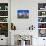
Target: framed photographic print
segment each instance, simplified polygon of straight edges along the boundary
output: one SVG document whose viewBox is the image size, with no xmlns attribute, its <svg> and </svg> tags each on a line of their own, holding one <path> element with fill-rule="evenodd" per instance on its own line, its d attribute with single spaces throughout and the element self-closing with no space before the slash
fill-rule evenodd
<svg viewBox="0 0 46 46">
<path fill-rule="evenodd" d="M 20 19 L 25 18 L 29 18 L 29 10 L 17 10 L 17 18 L 22 18 Z"/>
</svg>

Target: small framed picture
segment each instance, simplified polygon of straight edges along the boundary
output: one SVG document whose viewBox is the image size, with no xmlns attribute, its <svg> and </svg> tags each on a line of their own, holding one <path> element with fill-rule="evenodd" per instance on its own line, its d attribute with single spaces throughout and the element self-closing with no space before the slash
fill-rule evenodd
<svg viewBox="0 0 46 46">
<path fill-rule="evenodd" d="M 17 18 L 19 18 L 24 19 L 22 18 L 26 19 L 24 18 L 29 18 L 29 10 L 17 10 Z"/>
<path fill-rule="evenodd" d="M 5 10 L 8 10 L 8 6 L 5 6 Z"/>
</svg>

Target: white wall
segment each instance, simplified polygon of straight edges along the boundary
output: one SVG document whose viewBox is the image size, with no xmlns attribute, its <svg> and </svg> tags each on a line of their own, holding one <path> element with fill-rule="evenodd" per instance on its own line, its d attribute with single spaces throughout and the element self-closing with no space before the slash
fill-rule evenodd
<svg viewBox="0 0 46 46">
<path fill-rule="evenodd" d="M 35 26 L 35 30 L 34 31 L 36 31 L 34 32 L 33 35 L 37 36 L 38 33 L 37 33 L 38 31 L 37 31 L 37 8 L 38 8 L 37 0 L 35 0 L 33 1 L 33 0 L 20 0 L 18 1 L 18 0 L 11 0 L 11 22 L 13 22 L 16 26 L 17 29 L 15 32 L 18 32 L 14 34 L 20 34 L 21 33 L 21 34 L 27 34 L 28 36 L 27 31 L 29 32 L 28 27 L 31 26 L 33 24 Z M 17 18 L 17 10 L 19 10 L 19 9 L 28 9 L 30 13 L 29 13 L 29 19 L 19 19 Z M 35 43 L 35 42 L 33 44 L 37 44 L 37 42 Z M 31 34 L 31 32 L 29 34 Z M 34 39 L 33 41 L 35 41 Z M 36 33 L 35 32 L 36 32 Z"/>
<path fill-rule="evenodd" d="M 26 0 L 28 1 L 25 0 L 21 1 L 23 0 L 18 0 L 20 1 L 16 0 L 15 1 L 13 0 L 11 2 L 11 16 L 12 14 L 11 21 L 12 19 L 11 23 L 12 21 L 16 26 L 17 30 L 28 30 L 29 26 L 33 25 L 32 24 L 36 25 L 34 24 L 38 22 L 36 22 L 37 20 L 37 15 L 36 17 L 37 12 L 36 14 L 37 10 L 36 12 L 37 8 L 37 2 L 30 0 L 32 1 L 28 0 L 30 1 Z M 19 9 L 28 9 L 29 11 L 29 19 L 18 19 L 17 16 L 17 10 L 21 10 Z M 34 12 L 35 12 L 35 13 L 34 14 Z M 35 20 L 35 18 L 36 18 L 36 19 Z"/>
<path fill-rule="evenodd" d="M 19 32 L 20 33 L 20 31 L 24 33 L 24 31 L 25 31 L 25 33 L 28 33 L 26 32 L 27 30 L 29 31 L 28 28 L 29 26 L 33 24 L 35 26 L 35 30 L 33 32 L 35 32 L 35 33 L 33 33 L 34 38 L 33 38 L 33 46 L 41 46 L 41 42 L 43 44 L 43 40 L 40 40 L 44 38 L 38 38 L 38 30 L 37 27 L 38 27 L 38 18 L 37 17 L 38 17 L 38 3 L 46 3 L 46 0 L 11 0 L 11 22 L 14 23 L 15 26 L 16 26 L 17 30 L 15 32 Z M 31 12 L 29 13 L 29 19 L 19 19 L 17 18 L 17 10 L 20 10 L 20 9 L 28 9 Z M 31 11 L 32 11 L 32 12 Z M 23 31 L 22 31 L 23 30 Z M 26 30 L 26 31 L 25 31 Z M 29 34 L 30 34 L 30 33 Z M 39 44 L 38 44 L 39 43 Z M 42 46 L 43 46 L 43 45 Z"/>
</svg>

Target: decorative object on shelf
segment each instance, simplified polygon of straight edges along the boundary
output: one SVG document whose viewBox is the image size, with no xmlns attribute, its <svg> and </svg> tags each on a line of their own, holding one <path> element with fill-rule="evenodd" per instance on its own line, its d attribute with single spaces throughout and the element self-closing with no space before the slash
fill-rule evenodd
<svg viewBox="0 0 46 46">
<path fill-rule="evenodd" d="M 45 15 L 45 12 L 42 12 L 42 15 Z"/>
<path fill-rule="evenodd" d="M 46 23 L 38 23 L 38 28 L 46 28 Z"/>
<path fill-rule="evenodd" d="M 42 16 L 46 16 L 46 11 L 42 11 Z"/>
<path fill-rule="evenodd" d="M 40 17 L 38 17 L 38 22 L 42 22 L 44 20 Z"/>
<path fill-rule="evenodd" d="M 8 3 L 0 3 L 0 10 L 8 10 Z"/>
<path fill-rule="evenodd" d="M 29 25 L 29 30 L 34 30 L 35 27 L 32 25 L 30 27 Z"/>
<path fill-rule="evenodd" d="M 0 23 L 0 35 L 5 35 L 5 37 L 8 37 L 8 23 Z"/>
<path fill-rule="evenodd" d="M 46 37 L 46 29 L 39 29 L 39 37 Z"/>
<path fill-rule="evenodd" d="M 46 10 L 46 3 L 38 3 L 38 10 Z"/>
<path fill-rule="evenodd" d="M 40 8 L 40 10 L 44 10 L 44 8 Z"/>
<path fill-rule="evenodd" d="M 8 11 L 0 11 L 0 16 L 8 16 Z"/>
<path fill-rule="evenodd" d="M 46 22 L 46 17 L 38 17 L 38 22 Z"/>
<path fill-rule="evenodd" d="M 0 17 L 0 22 L 9 22 L 7 21 L 8 17 Z"/>
<path fill-rule="evenodd" d="M 20 18 L 29 18 L 29 10 L 17 10 L 17 17 Z"/>
<path fill-rule="evenodd" d="M 0 23 L 0 29 L 3 30 L 8 30 L 8 23 Z"/>
<path fill-rule="evenodd" d="M 16 30 L 16 26 L 12 23 L 11 24 L 11 30 Z"/>
<path fill-rule="evenodd" d="M 5 10 L 8 10 L 8 6 L 5 6 Z"/>
<path fill-rule="evenodd" d="M 46 16 L 46 11 L 38 11 L 38 16 Z"/>
</svg>

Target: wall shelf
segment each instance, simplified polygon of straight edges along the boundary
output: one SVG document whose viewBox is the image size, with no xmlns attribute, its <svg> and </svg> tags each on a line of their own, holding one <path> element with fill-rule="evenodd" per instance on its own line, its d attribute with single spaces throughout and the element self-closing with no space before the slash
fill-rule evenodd
<svg viewBox="0 0 46 46">
<path fill-rule="evenodd" d="M 37 22 L 40 23 L 46 23 L 46 22 Z"/>
<path fill-rule="evenodd" d="M 40 29 L 46 29 L 46 28 L 37 28 Z"/>
<path fill-rule="evenodd" d="M 7 22 L 0 22 L 1 23 L 9 23 Z"/>
<path fill-rule="evenodd" d="M 0 16 L 1 17 L 9 17 L 7 16 Z"/>
<path fill-rule="evenodd" d="M 8 37 L 8 3 L 0 3 L 0 28 L 1 32 L 0 30 L 0 35 L 5 35 L 5 37 Z"/>
<path fill-rule="evenodd" d="M 46 37 L 46 3 L 38 3 L 38 36 L 41 37 Z M 41 33 L 40 34 L 40 32 L 41 32 Z"/>
<path fill-rule="evenodd" d="M 40 17 L 46 17 L 46 15 L 42 16 L 37 16 Z"/>
<path fill-rule="evenodd" d="M 46 10 L 37 10 L 40 11 L 46 11 Z"/>
<path fill-rule="evenodd" d="M 9 11 L 7 10 L 0 10 L 1 11 Z"/>
</svg>

